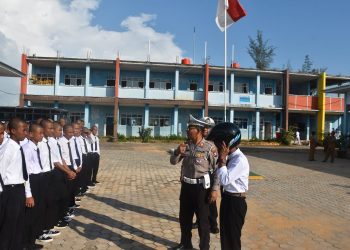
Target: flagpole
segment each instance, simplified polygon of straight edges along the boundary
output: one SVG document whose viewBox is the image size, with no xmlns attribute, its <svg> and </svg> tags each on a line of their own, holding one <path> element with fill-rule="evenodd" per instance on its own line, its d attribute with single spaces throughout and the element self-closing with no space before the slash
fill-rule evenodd
<svg viewBox="0 0 350 250">
<path fill-rule="evenodd" d="M 226 97 L 227 79 L 227 28 L 226 30 L 227 22 L 227 12 L 228 4 L 227 0 L 225 0 L 225 4 L 224 9 L 225 7 L 224 18 L 224 60 L 225 60 L 224 64 L 224 68 L 225 72 L 224 73 L 224 122 L 226 122 L 227 121 L 226 116 Z"/>
</svg>

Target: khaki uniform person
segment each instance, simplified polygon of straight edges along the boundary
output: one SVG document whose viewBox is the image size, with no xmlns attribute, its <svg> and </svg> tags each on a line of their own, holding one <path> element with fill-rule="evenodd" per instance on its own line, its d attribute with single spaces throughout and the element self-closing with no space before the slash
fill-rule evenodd
<svg viewBox="0 0 350 250">
<path fill-rule="evenodd" d="M 335 162 L 334 161 L 335 156 L 336 142 L 335 133 L 336 132 L 332 131 L 330 136 L 327 140 L 327 146 L 325 158 L 323 161 L 323 162 L 327 162 L 327 161 L 330 155 L 331 157 L 331 163 Z"/>
<path fill-rule="evenodd" d="M 315 156 L 315 152 L 318 142 L 317 144 L 317 140 L 315 136 L 315 132 L 313 131 L 310 138 L 310 144 L 309 157 L 309 161 L 315 161 L 314 154 Z"/>
<path fill-rule="evenodd" d="M 209 203 L 216 200 L 219 187 L 218 179 L 214 177 L 214 183 L 211 189 L 209 171 L 216 168 L 217 150 L 215 146 L 204 139 L 202 131 L 206 123 L 196 119 L 190 115 L 188 126 L 188 142 L 180 144 L 171 157 L 170 162 L 174 165 L 182 160 L 181 175 L 180 212 L 179 216 L 181 231 L 181 240 L 180 244 L 172 249 L 192 249 L 191 236 L 192 220 L 195 213 L 198 219 L 199 225 L 198 231 L 200 239 L 199 249 L 209 249 L 210 236 L 209 225 Z"/>
</svg>

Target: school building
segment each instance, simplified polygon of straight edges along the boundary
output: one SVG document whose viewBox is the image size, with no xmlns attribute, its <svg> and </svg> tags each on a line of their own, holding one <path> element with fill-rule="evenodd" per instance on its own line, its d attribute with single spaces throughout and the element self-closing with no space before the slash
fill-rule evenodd
<svg viewBox="0 0 350 250">
<path fill-rule="evenodd" d="M 227 70 L 227 86 L 224 92 L 224 67 L 220 66 L 190 64 L 189 60 L 184 59 L 178 63 L 168 63 L 143 61 L 109 60 L 85 58 L 41 57 L 22 55 L 21 71 L 26 75 L 21 78 L 20 106 L 25 106 L 57 108 L 67 110 L 69 120 L 84 119 L 86 126 L 97 125 L 101 136 L 107 135 L 116 136 L 117 133 L 137 137 L 140 126 L 151 127 L 153 136 L 186 135 L 186 128 L 189 114 L 199 117 L 210 116 L 218 123 L 224 121 L 225 102 L 227 121 L 234 122 L 241 128 L 243 139 L 264 139 L 275 138 L 278 131 L 293 126 L 298 127 L 302 138 L 307 140 L 312 131 L 317 131 L 319 136 L 328 131 L 337 130 L 348 132 L 348 116 L 350 101 L 346 94 L 336 92 L 326 93 L 326 88 L 350 82 L 350 77 L 330 76 L 325 73 L 311 74 L 274 70 L 263 70 L 240 68 L 235 64 Z"/>
</svg>

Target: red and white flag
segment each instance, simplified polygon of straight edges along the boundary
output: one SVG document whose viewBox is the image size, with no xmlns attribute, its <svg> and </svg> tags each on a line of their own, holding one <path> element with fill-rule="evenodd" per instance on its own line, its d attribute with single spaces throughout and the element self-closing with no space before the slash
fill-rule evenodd
<svg viewBox="0 0 350 250">
<path fill-rule="evenodd" d="M 225 30 L 225 11 L 227 11 L 226 20 L 226 28 L 230 26 L 235 22 L 236 22 L 243 17 L 247 15 L 246 11 L 245 11 L 241 5 L 238 0 L 218 0 L 217 14 L 216 18 L 216 22 L 220 30 L 223 31 Z"/>
</svg>

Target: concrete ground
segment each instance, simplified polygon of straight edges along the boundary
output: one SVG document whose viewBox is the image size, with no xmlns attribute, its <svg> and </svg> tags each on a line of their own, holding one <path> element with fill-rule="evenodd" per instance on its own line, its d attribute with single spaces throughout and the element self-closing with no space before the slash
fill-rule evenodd
<svg viewBox="0 0 350 250">
<path fill-rule="evenodd" d="M 311 162 L 307 161 L 307 147 L 281 147 L 267 148 L 245 147 L 241 150 L 247 154 L 251 166 L 251 170 L 264 176 L 264 180 L 249 181 L 248 210 L 242 236 L 242 249 L 350 249 L 350 161 L 336 158 L 335 163 L 322 163 L 323 152 L 319 150 L 316 154 L 317 161 Z M 61 234 L 51 243 L 45 244 L 45 249 L 167 249 L 177 244 L 180 238 L 180 232 L 178 220 L 180 183 L 179 184 L 180 166 L 170 166 L 167 150 L 176 144 L 104 143 L 102 147 L 102 155 L 99 176 L 101 183 L 89 194 L 85 196 L 69 228 L 63 229 Z M 211 235 L 211 249 L 220 249 L 219 235 Z M 193 229 L 193 244 L 198 250 L 198 233 Z"/>
</svg>

